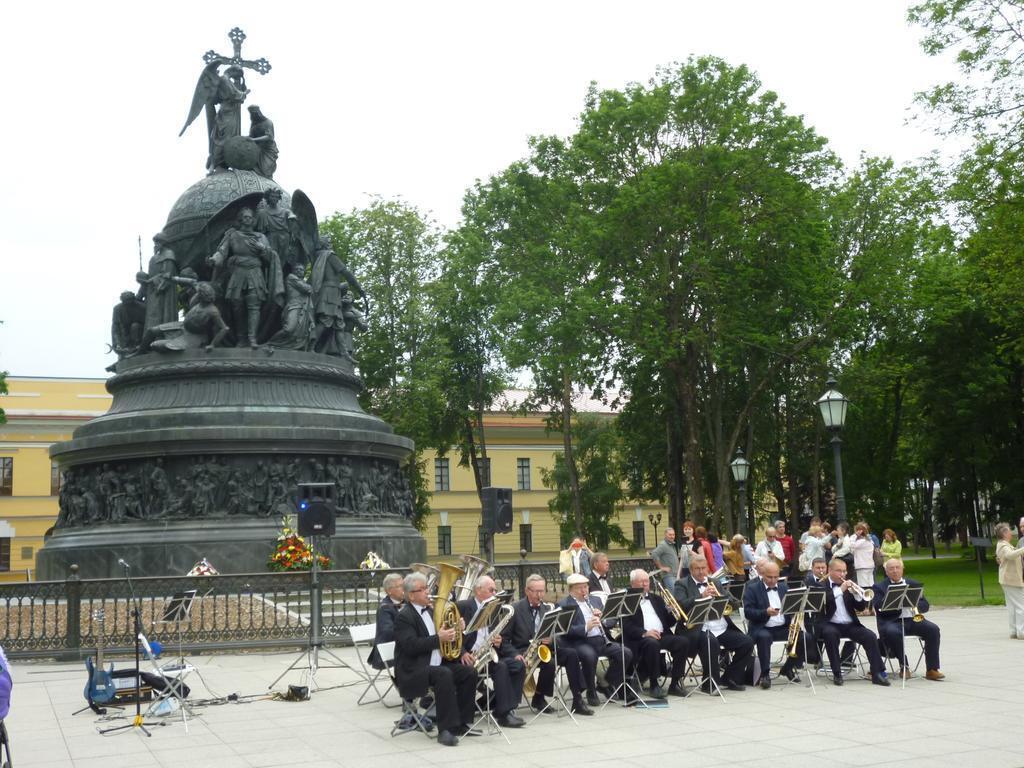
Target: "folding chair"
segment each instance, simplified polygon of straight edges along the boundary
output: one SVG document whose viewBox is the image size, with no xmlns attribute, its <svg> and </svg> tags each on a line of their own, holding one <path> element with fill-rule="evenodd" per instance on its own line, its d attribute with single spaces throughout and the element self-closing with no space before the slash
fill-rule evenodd
<svg viewBox="0 0 1024 768">
<path fill-rule="evenodd" d="M 388 704 L 383 700 L 394 685 L 389 685 L 382 694 L 377 685 L 377 681 L 387 670 L 372 667 L 363 656 L 360 647 L 372 649 L 376 633 L 376 624 L 349 626 L 349 631 L 361 670 L 367 684 L 357 701 L 357 705 L 370 704 L 380 702 L 387 707 L 400 706 L 396 704 Z M 377 698 L 368 698 L 371 691 L 375 694 Z"/>
<path fill-rule="evenodd" d="M 433 730 L 433 724 L 425 715 L 420 713 L 417 704 L 414 700 L 406 700 L 401 698 L 402 716 L 394 725 L 390 733 L 391 737 L 408 733 L 414 730 L 419 730 L 430 739 L 436 737 L 428 731 Z M 393 662 L 394 658 L 395 642 L 378 644 L 377 648 L 380 658 L 385 667 L 393 686 L 395 685 Z M 403 723 L 415 724 L 415 727 L 405 727 Z"/>
</svg>

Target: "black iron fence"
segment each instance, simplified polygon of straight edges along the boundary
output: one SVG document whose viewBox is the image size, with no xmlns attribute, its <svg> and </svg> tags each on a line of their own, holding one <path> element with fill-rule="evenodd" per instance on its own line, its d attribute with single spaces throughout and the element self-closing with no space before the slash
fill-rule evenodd
<svg viewBox="0 0 1024 768">
<path fill-rule="evenodd" d="M 74 571 L 63 581 L 0 584 L 0 643 L 11 658 L 52 657 L 67 659 L 85 658 L 101 645 L 112 653 L 127 653 L 134 645 L 132 598 L 138 602 L 144 635 L 170 648 L 195 651 L 299 646 L 308 640 L 312 609 L 312 574 L 305 572 L 158 577 L 127 579 L 80 579 Z M 407 569 L 384 571 L 341 570 L 319 572 L 319 607 L 325 643 L 344 644 L 350 640 L 344 628 L 374 622 L 381 595 L 380 583 L 386 572 L 406 573 Z M 521 597 L 527 576 L 536 572 L 547 580 L 549 600 L 563 596 L 567 590 L 556 561 L 498 563 L 491 574 L 500 588 Z M 172 596 L 193 589 L 198 592 L 188 622 L 162 622 Z M 610 577 L 616 587 L 627 586 L 630 569 L 653 567 L 650 558 L 612 559 Z"/>
</svg>

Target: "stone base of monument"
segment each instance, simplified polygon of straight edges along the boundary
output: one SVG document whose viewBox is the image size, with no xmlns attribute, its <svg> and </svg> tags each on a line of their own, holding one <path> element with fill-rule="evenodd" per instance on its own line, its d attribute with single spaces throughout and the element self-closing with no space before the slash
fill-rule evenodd
<svg viewBox="0 0 1024 768">
<path fill-rule="evenodd" d="M 218 349 L 169 355 L 147 354 L 122 360 L 106 386 L 114 397 L 109 412 L 76 429 L 72 440 L 51 446 L 51 455 L 64 472 L 57 526 L 38 555 L 37 572 L 41 579 L 63 579 L 74 562 L 83 578 L 119 576 L 118 558 L 131 562 L 134 575 L 182 575 L 204 556 L 222 573 L 265 572 L 285 515 L 293 512 L 300 483 L 329 483 L 334 489 L 337 529 L 330 551 L 336 569 L 356 568 L 371 550 L 396 567 L 425 559 L 425 542 L 410 522 L 415 497 L 401 464 L 414 447 L 411 441 L 394 433 L 390 426 L 362 409 L 357 398 L 361 383 L 349 361 L 306 352 L 281 350 Z"/>
<path fill-rule="evenodd" d="M 59 580 L 68 576 L 70 564 L 79 564 L 80 573 L 91 578 L 114 578 L 123 576 L 125 570 L 118 563 L 119 558 L 130 564 L 132 577 L 184 575 L 203 557 L 221 573 L 260 573 L 268 571 L 268 561 L 274 550 L 280 525 L 271 520 L 223 519 L 198 521 L 137 522 L 118 525 L 100 525 L 78 530 L 59 531 L 48 540 L 36 561 L 40 580 Z M 425 541 L 408 523 L 394 520 L 350 521 L 338 519 L 336 536 L 331 538 L 326 552 L 334 563 L 350 564 L 361 562 L 369 551 L 376 552 L 387 563 L 400 566 L 425 560 Z"/>
</svg>

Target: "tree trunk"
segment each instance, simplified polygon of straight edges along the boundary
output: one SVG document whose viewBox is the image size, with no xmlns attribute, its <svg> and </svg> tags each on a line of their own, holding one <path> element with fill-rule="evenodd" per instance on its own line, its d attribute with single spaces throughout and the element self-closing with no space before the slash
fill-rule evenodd
<svg viewBox="0 0 1024 768">
<path fill-rule="evenodd" d="M 573 520 L 576 535 L 584 535 L 578 473 L 576 464 L 572 439 L 572 388 L 571 381 L 568 371 L 564 370 L 562 376 L 562 393 L 561 414 L 564 456 L 565 465 L 569 478 Z"/>
<path fill-rule="evenodd" d="M 691 342 L 687 342 L 685 369 L 680 371 L 678 387 L 682 403 L 684 438 L 684 458 L 686 481 L 691 504 L 692 518 L 696 525 L 703 525 L 705 521 L 705 501 L 699 429 L 698 384 L 699 381 L 695 347 Z"/>
</svg>

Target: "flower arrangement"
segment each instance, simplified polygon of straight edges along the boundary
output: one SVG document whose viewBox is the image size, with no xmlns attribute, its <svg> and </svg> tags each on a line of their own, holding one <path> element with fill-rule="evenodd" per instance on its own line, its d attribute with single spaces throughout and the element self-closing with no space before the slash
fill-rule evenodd
<svg viewBox="0 0 1024 768">
<path fill-rule="evenodd" d="M 325 555 L 316 555 L 313 550 L 298 533 L 291 528 L 286 517 L 282 522 L 282 528 L 277 540 L 275 548 L 268 562 L 268 566 L 271 571 L 287 571 L 308 570 L 312 568 L 314 555 L 317 558 L 318 566 L 325 569 L 330 567 L 331 559 Z"/>
</svg>

